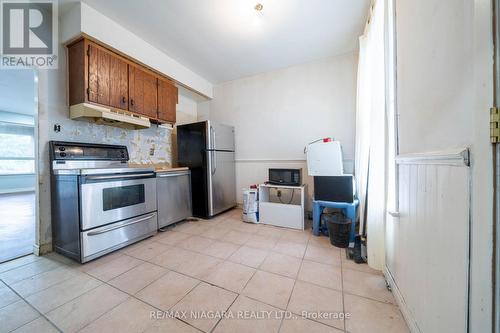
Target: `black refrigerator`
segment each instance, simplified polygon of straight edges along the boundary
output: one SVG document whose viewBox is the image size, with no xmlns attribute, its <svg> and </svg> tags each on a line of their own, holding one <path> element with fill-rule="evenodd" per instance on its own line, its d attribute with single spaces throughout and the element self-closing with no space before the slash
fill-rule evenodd
<svg viewBox="0 0 500 333">
<path fill-rule="evenodd" d="M 197 217 L 209 218 L 236 206 L 235 154 L 234 133 L 234 127 L 207 121 L 204 121 L 177 126 L 177 158 L 179 167 L 188 167 L 191 171 L 192 203 L 193 215 Z"/>
</svg>

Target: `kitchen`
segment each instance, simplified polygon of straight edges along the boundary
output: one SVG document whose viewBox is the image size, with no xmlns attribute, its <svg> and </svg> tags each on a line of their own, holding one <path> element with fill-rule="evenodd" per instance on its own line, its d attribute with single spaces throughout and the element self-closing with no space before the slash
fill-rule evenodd
<svg viewBox="0 0 500 333">
<path fill-rule="evenodd" d="M 32 5 L 0 2 L 16 33 L 6 34 L 3 46 L 11 49 L 24 19 L 17 15 L 24 10 L 30 18 L 23 43 L 48 44 L 42 29 L 52 28 L 51 60 L 34 69 L 0 68 L 0 162 L 0 332 L 158 332 L 162 331 L 185 332 L 398 332 L 489 331 L 494 322 L 492 227 L 493 213 L 489 141 L 477 134 L 487 119 L 468 111 L 485 108 L 493 91 L 489 53 L 492 49 L 491 8 L 479 6 L 473 13 L 465 4 L 384 0 L 351 2 L 343 0 L 294 1 L 133 1 L 61 0 Z M 435 33 L 436 14 L 447 33 L 457 32 L 455 40 Z M 481 46 L 462 48 L 473 38 L 465 31 L 474 31 Z M 461 82 L 469 82 L 468 93 L 458 94 Z M 455 26 L 455 12 L 463 13 L 460 26 Z M 455 80 L 442 84 L 446 75 L 456 75 Z M 425 28 L 413 21 L 420 19 L 429 23 Z M 475 69 L 457 74 L 460 67 Z M 453 97 L 461 102 L 450 106 Z"/>
</svg>

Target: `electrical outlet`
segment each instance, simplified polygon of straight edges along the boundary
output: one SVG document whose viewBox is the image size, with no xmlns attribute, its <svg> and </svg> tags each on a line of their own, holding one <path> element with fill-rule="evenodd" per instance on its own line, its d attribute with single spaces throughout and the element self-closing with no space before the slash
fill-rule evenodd
<svg viewBox="0 0 500 333">
<path fill-rule="evenodd" d="M 54 124 L 54 132 L 59 133 L 61 130 L 61 125 L 59 124 Z"/>
<path fill-rule="evenodd" d="M 149 153 L 150 156 L 154 156 L 155 150 L 155 148 L 150 148 Z"/>
</svg>

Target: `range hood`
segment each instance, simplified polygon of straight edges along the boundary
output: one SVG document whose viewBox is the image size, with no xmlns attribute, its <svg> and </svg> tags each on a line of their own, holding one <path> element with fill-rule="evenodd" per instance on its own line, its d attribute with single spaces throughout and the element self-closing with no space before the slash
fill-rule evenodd
<svg viewBox="0 0 500 333">
<path fill-rule="evenodd" d="M 140 129 L 149 128 L 151 124 L 148 118 L 139 116 L 131 113 L 104 107 L 88 103 L 82 103 L 70 106 L 70 118 L 76 120 L 84 120 L 103 125 L 107 125 L 129 129 Z"/>
</svg>

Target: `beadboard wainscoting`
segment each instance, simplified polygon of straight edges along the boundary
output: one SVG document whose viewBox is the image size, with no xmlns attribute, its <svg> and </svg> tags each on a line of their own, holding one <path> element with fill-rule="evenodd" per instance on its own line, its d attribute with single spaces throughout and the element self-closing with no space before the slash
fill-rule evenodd
<svg viewBox="0 0 500 333">
<path fill-rule="evenodd" d="M 399 176 L 398 194 L 399 200 L 398 214 L 388 215 L 386 226 L 386 265 L 384 273 L 394 293 L 407 322 L 412 332 L 466 332 L 468 323 L 470 204 L 470 182 L 469 153 L 466 148 L 444 152 L 423 154 L 410 154 L 397 157 Z"/>
</svg>

